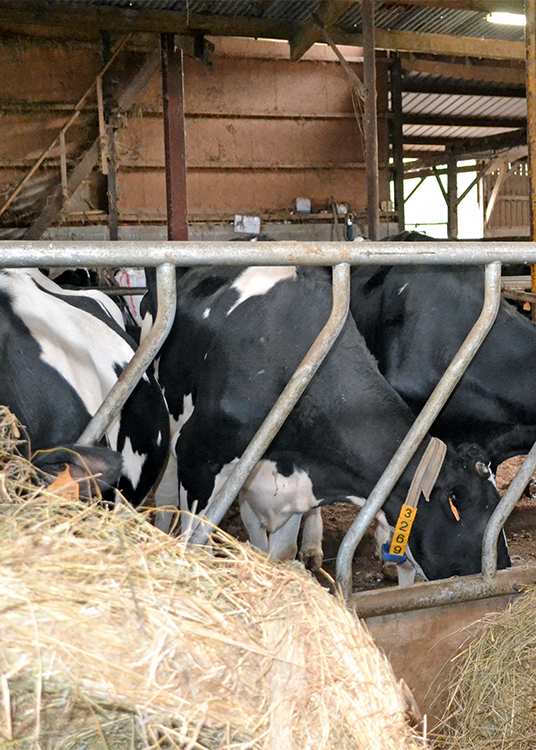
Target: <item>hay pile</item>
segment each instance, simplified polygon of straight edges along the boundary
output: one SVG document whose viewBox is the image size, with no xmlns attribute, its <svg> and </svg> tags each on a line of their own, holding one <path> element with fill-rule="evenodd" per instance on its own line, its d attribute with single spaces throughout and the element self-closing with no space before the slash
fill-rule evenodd
<svg viewBox="0 0 536 750">
<path fill-rule="evenodd" d="M 455 673 L 450 691 L 450 701 L 443 729 L 448 734 L 437 745 L 444 750 L 535 750 L 536 742 L 536 590 L 532 589 L 516 600 L 504 611 L 486 617 L 484 629 L 457 659 Z"/>
<path fill-rule="evenodd" d="M 424 746 L 403 721 L 404 704 L 390 667 L 354 617 L 296 565 L 276 565 L 222 534 L 217 534 L 218 556 L 193 551 L 153 528 L 143 516 L 124 509 L 113 513 L 94 504 L 70 503 L 32 485 L 33 468 L 13 453 L 17 427 L 4 412 L 0 421 L 0 748 L 51 750 L 211 749 L 314 750 L 399 750 Z"/>
</svg>

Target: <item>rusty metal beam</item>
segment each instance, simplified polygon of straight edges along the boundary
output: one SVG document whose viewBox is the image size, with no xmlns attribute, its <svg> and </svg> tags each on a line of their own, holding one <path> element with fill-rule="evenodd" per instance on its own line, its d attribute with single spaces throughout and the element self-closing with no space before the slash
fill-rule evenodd
<svg viewBox="0 0 536 750">
<path fill-rule="evenodd" d="M 378 157 L 377 108 L 376 75 L 375 35 L 374 20 L 374 0 L 362 0 L 364 55 L 364 62 L 363 66 L 365 90 L 365 122 L 364 126 L 365 134 L 365 145 L 367 193 L 368 239 L 378 240 L 380 228 L 379 223 L 379 190 Z"/>
<path fill-rule="evenodd" d="M 527 19 L 525 36 L 526 42 L 526 67 L 527 115 L 527 133 L 529 168 L 530 214 L 530 229 L 532 241 L 536 239 L 536 0 L 526 0 L 526 19 Z M 531 291 L 536 294 L 536 265 L 531 265 Z M 532 320 L 536 323 L 536 305 L 532 305 Z"/>
<path fill-rule="evenodd" d="M 164 116 L 164 127 L 168 236 L 169 240 L 188 240 L 185 142 L 184 119 L 183 51 L 175 46 L 174 34 L 161 34 L 162 84 Z"/>
<path fill-rule="evenodd" d="M 394 195 L 398 224 L 398 231 L 402 232 L 405 228 L 404 176 L 403 116 L 402 103 L 402 77 L 400 59 L 396 56 L 390 69 L 391 99 L 391 110 L 392 114 L 391 127 L 391 136 L 394 167 Z"/>
</svg>

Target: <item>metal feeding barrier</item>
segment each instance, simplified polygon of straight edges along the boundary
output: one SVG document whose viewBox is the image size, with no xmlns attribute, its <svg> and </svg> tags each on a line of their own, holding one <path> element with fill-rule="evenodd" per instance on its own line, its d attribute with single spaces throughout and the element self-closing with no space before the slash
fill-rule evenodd
<svg viewBox="0 0 536 750">
<path fill-rule="evenodd" d="M 154 326 L 81 436 L 80 441 L 86 444 L 98 442 L 158 352 L 172 325 L 176 303 L 175 266 L 235 265 L 282 265 L 333 266 L 333 305 L 330 318 L 204 516 L 209 523 L 219 523 L 242 487 L 254 465 L 263 455 L 338 336 L 346 319 L 350 296 L 350 265 L 449 265 L 485 265 L 485 296 L 481 314 L 407 435 L 377 483 L 342 542 L 337 559 L 337 581 L 346 599 L 351 592 L 351 562 L 358 543 L 405 468 L 492 326 L 499 308 L 501 263 L 526 262 L 536 264 L 536 243 L 431 242 L 421 243 L 397 242 L 265 242 L 247 243 L 225 242 L 164 242 L 6 241 L 1 244 L 0 267 L 157 267 L 158 314 Z M 536 445 L 530 453 L 490 519 L 484 536 L 480 592 L 493 588 L 497 559 L 496 541 L 504 523 L 536 468 Z M 475 583 L 461 579 L 456 585 L 458 601 L 474 598 Z M 206 524 L 200 524 L 192 541 L 201 545 L 206 539 Z"/>
</svg>

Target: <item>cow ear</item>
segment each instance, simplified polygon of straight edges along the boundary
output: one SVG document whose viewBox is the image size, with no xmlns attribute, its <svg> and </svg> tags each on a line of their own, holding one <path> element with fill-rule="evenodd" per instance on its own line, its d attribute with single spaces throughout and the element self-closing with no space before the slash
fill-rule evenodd
<svg viewBox="0 0 536 750">
<path fill-rule="evenodd" d="M 478 474 L 483 477 L 488 479 L 491 475 L 491 470 L 489 466 L 478 460 L 475 464 L 475 468 Z"/>
<path fill-rule="evenodd" d="M 122 458 L 120 454 L 110 449 L 103 447 L 95 447 L 75 445 L 71 445 L 36 452 L 32 457 L 32 463 L 39 469 L 53 478 L 68 467 L 72 478 L 76 480 L 84 479 L 89 476 L 94 477 L 99 489 L 104 490 L 116 484 L 121 474 L 122 464 Z"/>
</svg>

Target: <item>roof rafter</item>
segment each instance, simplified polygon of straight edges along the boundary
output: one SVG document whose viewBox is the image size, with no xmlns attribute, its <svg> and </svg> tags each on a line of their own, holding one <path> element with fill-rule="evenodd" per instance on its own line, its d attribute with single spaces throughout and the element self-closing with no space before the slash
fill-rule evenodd
<svg viewBox="0 0 536 750">
<path fill-rule="evenodd" d="M 319 38 L 319 27 L 328 29 L 336 23 L 354 4 L 354 0 L 322 0 L 316 14 L 313 19 L 303 24 L 290 40 L 291 51 L 290 56 L 291 61 L 298 61 Z"/>
</svg>

